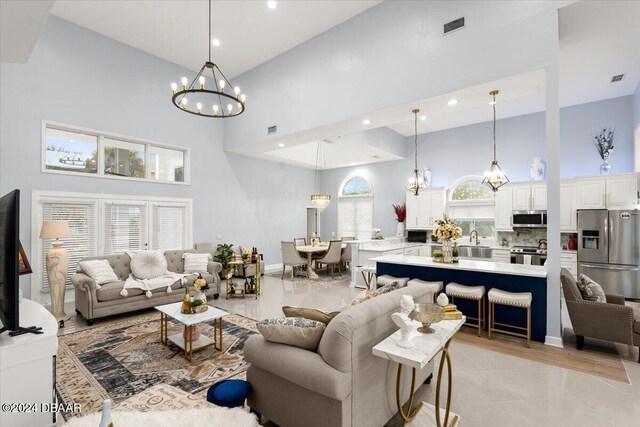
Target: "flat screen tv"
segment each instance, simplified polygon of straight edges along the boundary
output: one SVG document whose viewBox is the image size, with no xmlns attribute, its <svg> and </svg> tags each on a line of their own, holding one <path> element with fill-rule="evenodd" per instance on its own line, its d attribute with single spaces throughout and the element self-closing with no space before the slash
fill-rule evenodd
<svg viewBox="0 0 640 427">
<path fill-rule="evenodd" d="M 42 333 L 40 327 L 23 328 L 19 326 L 19 275 L 31 273 L 31 268 L 23 248 L 19 240 L 20 190 L 15 190 L 0 198 L 0 320 L 2 324 L 0 333 L 9 330 L 11 335 L 18 335 L 24 333 Z"/>
</svg>

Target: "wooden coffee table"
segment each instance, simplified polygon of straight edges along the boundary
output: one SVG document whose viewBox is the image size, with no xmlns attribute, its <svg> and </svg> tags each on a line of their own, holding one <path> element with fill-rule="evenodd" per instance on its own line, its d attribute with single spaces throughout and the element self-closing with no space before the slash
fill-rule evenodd
<svg viewBox="0 0 640 427">
<path fill-rule="evenodd" d="M 226 311 L 210 306 L 205 312 L 192 314 L 185 314 L 181 312 L 182 302 L 177 302 L 169 304 L 153 307 L 160 312 L 161 342 L 166 345 L 168 345 L 169 340 L 183 350 L 188 361 L 192 362 L 193 352 L 199 350 L 212 346 L 216 349 L 222 351 L 222 317 L 228 314 Z M 193 326 L 202 323 L 207 322 L 213 320 L 214 324 L 214 335 L 213 340 L 201 333 L 200 337 L 196 340 L 192 340 L 193 330 Z M 169 316 L 185 326 L 187 339 L 185 341 L 183 332 L 168 336 L 168 322 Z"/>
</svg>

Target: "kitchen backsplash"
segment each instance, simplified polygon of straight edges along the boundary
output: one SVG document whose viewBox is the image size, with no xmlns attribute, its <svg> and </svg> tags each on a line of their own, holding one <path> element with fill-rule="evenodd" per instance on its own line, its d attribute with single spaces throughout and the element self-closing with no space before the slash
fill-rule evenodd
<svg viewBox="0 0 640 427">
<path fill-rule="evenodd" d="M 511 232 L 498 232 L 498 242 L 504 238 L 508 241 L 509 247 L 516 246 L 538 246 L 539 240 L 547 238 L 547 231 L 544 229 L 532 229 L 528 230 L 522 230 Z M 575 233 L 561 233 L 561 243 L 564 249 L 567 246 L 571 235 L 575 235 Z"/>
</svg>

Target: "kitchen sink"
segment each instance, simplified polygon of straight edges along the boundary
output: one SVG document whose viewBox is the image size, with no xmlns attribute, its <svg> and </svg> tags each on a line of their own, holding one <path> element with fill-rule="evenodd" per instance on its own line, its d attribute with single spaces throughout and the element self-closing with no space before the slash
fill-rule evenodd
<svg viewBox="0 0 640 427">
<path fill-rule="evenodd" d="M 491 247 L 487 246 L 464 245 L 460 245 L 458 248 L 459 258 L 476 259 L 492 259 L 492 251 Z"/>
</svg>

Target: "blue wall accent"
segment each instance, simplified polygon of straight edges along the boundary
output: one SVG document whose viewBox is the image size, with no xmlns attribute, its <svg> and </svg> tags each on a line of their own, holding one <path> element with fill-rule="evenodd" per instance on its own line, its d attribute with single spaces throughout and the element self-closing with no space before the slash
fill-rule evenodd
<svg viewBox="0 0 640 427">
<path fill-rule="evenodd" d="M 633 95 L 633 122 L 634 130 L 639 124 L 640 126 L 640 82 L 637 86 L 635 91 Z"/>
<path fill-rule="evenodd" d="M 416 278 L 427 281 L 444 281 L 444 285 L 453 282 L 464 285 L 474 286 L 483 285 L 486 292 L 495 287 L 509 292 L 531 292 L 533 296 L 531 308 L 531 337 L 533 341 L 545 342 L 547 319 L 546 315 L 547 309 L 547 282 L 546 278 L 487 273 L 481 272 L 403 265 L 377 262 L 377 276 L 388 274 L 395 277 L 405 277 Z M 496 305 L 495 309 L 497 322 L 512 324 L 517 326 L 526 327 L 526 313 L 524 309 L 500 305 Z M 454 302 L 463 313 L 473 317 L 477 317 L 477 302 L 457 298 Z M 484 311 L 488 314 L 488 308 Z"/>
</svg>

